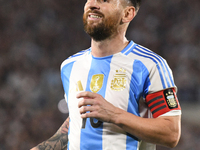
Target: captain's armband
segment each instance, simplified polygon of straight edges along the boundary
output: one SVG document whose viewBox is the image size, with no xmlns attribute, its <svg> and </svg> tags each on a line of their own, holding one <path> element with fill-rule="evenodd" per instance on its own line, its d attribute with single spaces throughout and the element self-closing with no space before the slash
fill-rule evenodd
<svg viewBox="0 0 200 150">
<path fill-rule="evenodd" d="M 155 93 L 149 94 L 146 97 L 146 101 L 149 108 L 152 113 L 154 118 L 158 118 L 157 117 L 173 110 L 181 110 L 181 108 L 177 98 L 175 90 L 172 88 L 170 89 L 166 89 Z"/>
</svg>

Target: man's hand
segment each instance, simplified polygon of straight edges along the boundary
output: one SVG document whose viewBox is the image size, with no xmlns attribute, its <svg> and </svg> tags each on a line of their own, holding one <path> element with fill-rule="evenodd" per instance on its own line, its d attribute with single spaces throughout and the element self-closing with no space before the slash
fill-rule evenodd
<svg viewBox="0 0 200 150">
<path fill-rule="evenodd" d="M 79 101 L 78 106 L 80 109 L 80 113 L 82 118 L 95 118 L 101 121 L 108 122 L 112 122 L 111 119 L 113 119 L 116 115 L 115 113 L 116 107 L 107 101 L 100 95 L 96 93 L 88 92 L 79 92 L 81 93 L 77 94 L 77 98 L 83 98 Z"/>
</svg>

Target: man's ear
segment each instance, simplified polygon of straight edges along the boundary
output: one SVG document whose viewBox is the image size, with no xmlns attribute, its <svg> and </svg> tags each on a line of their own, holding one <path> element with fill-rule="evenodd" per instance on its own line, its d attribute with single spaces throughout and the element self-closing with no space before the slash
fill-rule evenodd
<svg viewBox="0 0 200 150">
<path fill-rule="evenodd" d="M 127 6 L 124 10 L 124 14 L 122 18 L 122 22 L 124 23 L 128 23 L 131 22 L 136 15 L 136 12 L 135 7 L 131 6 Z"/>
</svg>

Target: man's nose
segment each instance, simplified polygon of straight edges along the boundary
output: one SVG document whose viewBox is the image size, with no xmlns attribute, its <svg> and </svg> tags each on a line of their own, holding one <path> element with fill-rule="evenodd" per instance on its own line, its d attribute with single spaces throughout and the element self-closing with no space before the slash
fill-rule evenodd
<svg viewBox="0 0 200 150">
<path fill-rule="evenodd" d="M 99 9 L 100 8 L 99 3 L 101 0 L 89 0 L 88 5 L 90 8 L 91 9 Z"/>
</svg>

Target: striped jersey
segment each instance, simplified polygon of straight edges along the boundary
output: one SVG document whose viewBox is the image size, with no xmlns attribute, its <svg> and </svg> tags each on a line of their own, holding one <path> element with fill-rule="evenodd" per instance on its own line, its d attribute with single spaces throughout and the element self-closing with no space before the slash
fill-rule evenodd
<svg viewBox="0 0 200 150">
<path fill-rule="evenodd" d="M 153 118 L 152 113 L 146 102 L 146 98 L 148 94 L 154 93 L 165 89 L 174 88 L 176 89 L 173 78 L 171 69 L 168 66 L 166 61 L 160 56 L 150 50 L 130 41 L 128 45 L 120 52 L 110 56 L 102 57 L 95 57 L 91 55 L 91 48 L 80 52 L 70 57 L 63 62 L 61 66 L 61 77 L 65 94 L 65 98 L 67 102 L 69 111 L 70 122 L 68 136 L 68 150 L 155 150 L 155 144 L 146 143 L 125 132 L 115 124 L 98 121 L 97 119 L 93 118 L 82 119 L 79 112 L 78 103 L 80 100 L 76 98 L 77 93 L 81 91 L 88 91 L 100 94 L 109 102 L 113 104 L 113 105 L 137 116 L 148 118 Z M 160 115 L 179 115 L 182 111 L 173 109 Z"/>
</svg>

